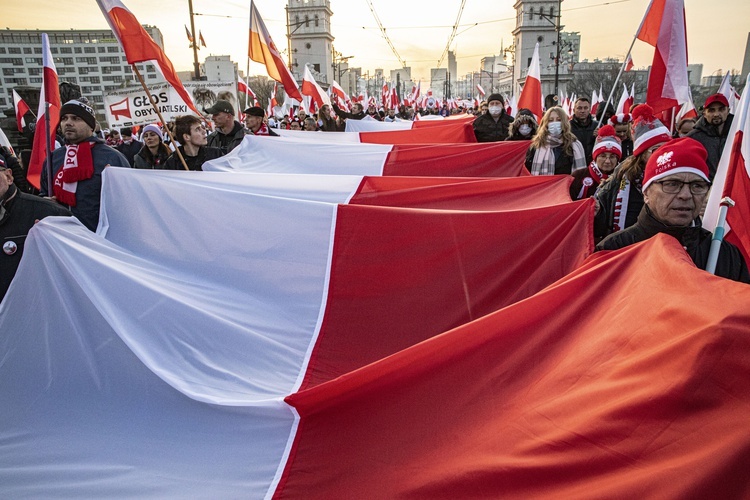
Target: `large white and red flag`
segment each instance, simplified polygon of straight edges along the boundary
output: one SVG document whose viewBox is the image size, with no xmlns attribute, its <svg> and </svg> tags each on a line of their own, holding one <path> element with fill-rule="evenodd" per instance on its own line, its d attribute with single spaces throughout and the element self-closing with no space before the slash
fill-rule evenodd
<svg viewBox="0 0 750 500">
<path fill-rule="evenodd" d="M 486 95 L 485 91 L 481 85 L 480 84 L 476 84 L 477 91 L 478 91 L 480 96 L 483 97 Z"/>
<path fill-rule="evenodd" d="M 172 86 L 187 106 L 195 113 L 200 115 L 191 98 L 178 76 L 171 62 L 164 52 L 154 41 L 135 17 L 120 0 L 97 0 L 97 3 L 124 52 L 128 63 L 132 65 L 145 62 L 152 61 L 162 74 L 167 82 Z"/>
<path fill-rule="evenodd" d="M 525 81 L 525 83 L 517 103 L 518 109 L 528 109 L 533 113 L 539 122 L 543 115 L 540 62 L 539 57 L 539 44 L 537 41 Z"/>
<path fill-rule="evenodd" d="M 331 104 L 330 98 L 315 80 L 309 68 L 309 66 L 305 65 L 304 74 L 301 90 L 301 93 L 306 96 L 309 96 L 311 100 L 319 110 L 324 104 Z"/>
<path fill-rule="evenodd" d="M 385 123 L 370 119 L 361 121 L 373 122 L 373 128 L 369 128 L 370 123 L 363 125 L 365 131 L 331 134 L 313 134 L 317 137 L 311 140 L 318 141 L 322 140 L 334 142 L 362 142 L 378 144 L 436 144 L 459 143 L 477 143 L 473 130 L 471 117 L 459 119 L 445 119 L 439 118 L 429 125 L 427 119 L 417 124 L 399 122 Z M 295 137 L 299 136 L 309 138 L 311 134 L 305 134 L 304 131 L 282 130 L 277 132 L 283 136 Z"/>
<path fill-rule="evenodd" d="M 345 111 L 349 111 L 349 105 L 350 99 L 342 87 L 334 79 L 330 89 L 332 95 L 335 99 L 337 106 Z"/>
<path fill-rule="evenodd" d="M 24 101 L 14 88 L 12 91 L 13 98 L 14 110 L 18 132 L 22 132 L 26 124 L 24 116 L 30 111 L 28 104 Z"/>
<path fill-rule="evenodd" d="M 686 26 L 684 0 L 651 0 L 637 34 L 637 38 L 655 47 L 654 57 L 649 77 L 646 102 L 658 113 L 686 102 L 689 98 L 689 83 L 687 69 L 688 60 Z"/>
<path fill-rule="evenodd" d="M 718 92 L 726 97 L 729 104 L 729 111 L 734 114 L 735 112 L 740 98 L 737 93 L 735 88 L 731 84 L 731 72 L 728 70 L 722 81 L 718 90 Z"/>
<path fill-rule="evenodd" d="M 726 240 L 736 245 L 742 252 L 746 261 L 750 263 L 750 92 L 744 90 L 738 105 L 738 111 L 734 118 L 713 182 L 713 186 L 703 219 L 705 228 L 715 231 L 721 199 L 728 196 L 735 202 L 735 206 L 728 208 L 725 228 Z M 750 80 L 749 75 L 745 88 Z"/>
<path fill-rule="evenodd" d="M 624 71 L 631 71 L 634 66 L 633 60 L 631 54 L 628 54 L 627 58 L 625 62 L 625 66 Z"/>
<path fill-rule="evenodd" d="M 628 113 L 629 113 L 633 106 L 635 101 L 635 82 L 633 82 L 631 86 L 631 90 L 630 91 L 629 96 L 625 103 L 623 112 Z"/>
<path fill-rule="evenodd" d="M 253 1 L 251 1 L 250 8 L 250 21 L 248 53 L 249 58 L 256 62 L 265 64 L 268 75 L 273 79 L 282 84 L 287 95 L 301 102 L 303 100 L 296 82 L 288 68 L 285 64 L 268 31 Z"/>
<path fill-rule="evenodd" d="M 623 83 L 623 91 L 622 93 L 616 109 L 616 114 L 629 113 L 629 107 L 626 112 L 626 104 L 630 96 L 628 92 L 627 85 Z"/>
<path fill-rule="evenodd" d="M 43 73 L 35 132 L 33 141 L 32 152 L 27 173 L 27 179 L 35 188 L 40 189 L 40 182 L 43 165 L 47 157 L 48 149 L 54 148 L 55 140 L 60 117 L 59 113 L 61 106 L 58 82 L 58 76 L 49 45 L 48 35 L 43 32 L 42 37 Z M 47 128 L 47 117 L 49 122 L 49 128 Z"/>
</svg>

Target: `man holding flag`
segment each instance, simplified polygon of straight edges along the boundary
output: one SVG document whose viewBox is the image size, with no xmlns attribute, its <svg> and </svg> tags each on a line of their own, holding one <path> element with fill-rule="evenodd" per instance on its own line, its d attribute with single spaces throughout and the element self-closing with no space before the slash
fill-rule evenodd
<svg viewBox="0 0 750 500">
<path fill-rule="evenodd" d="M 709 178 L 713 181 L 733 120 L 733 116 L 729 111 L 729 103 L 724 95 L 717 93 L 708 97 L 704 103 L 702 115 L 688 136 L 700 142 L 706 149 L 708 154 L 707 161 L 709 169 Z"/>
</svg>

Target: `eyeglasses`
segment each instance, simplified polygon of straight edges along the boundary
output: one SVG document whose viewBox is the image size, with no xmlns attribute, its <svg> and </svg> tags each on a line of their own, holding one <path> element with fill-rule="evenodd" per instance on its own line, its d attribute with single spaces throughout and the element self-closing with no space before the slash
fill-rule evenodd
<svg viewBox="0 0 750 500">
<path fill-rule="evenodd" d="M 686 183 L 689 187 L 691 194 L 697 195 L 706 194 L 710 187 L 709 183 L 702 181 L 685 182 L 677 180 L 667 180 L 663 181 L 654 181 L 655 184 L 660 184 L 663 192 L 669 194 L 678 194 Z"/>
</svg>

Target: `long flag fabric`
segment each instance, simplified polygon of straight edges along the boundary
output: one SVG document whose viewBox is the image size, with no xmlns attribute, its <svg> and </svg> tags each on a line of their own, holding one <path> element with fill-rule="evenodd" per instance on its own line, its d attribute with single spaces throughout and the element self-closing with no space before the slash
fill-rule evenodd
<svg viewBox="0 0 750 500">
<path fill-rule="evenodd" d="M 446 125 L 450 123 L 460 122 L 464 121 L 473 123 L 475 116 L 466 114 L 456 115 L 444 118 L 439 116 L 432 119 L 418 120 L 414 121 L 404 120 L 397 120 L 393 122 L 383 122 L 375 120 L 346 120 L 346 132 L 364 132 L 377 131 L 404 130 Z"/>
<path fill-rule="evenodd" d="M 750 437 L 745 428 L 750 414 L 750 287 L 714 276 L 696 268 L 675 239 L 661 235 L 615 253 L 596 254 L 581 268 L 535 296 L 333 380 L 286 398 L 301 416 L 289 460 L 273 498 L 366 498 L 376 491 L 379 498 L 733 498 L 747 496 Z M 617 305 L 599 308 L 592 304 Z"/>
<path fill-rule="evenodd" d="M 503 179 L 474 180 L 475 192 L 460 178 L 456 195 L 444 179 L 436 179 L 433 197 L 429 180 L 420 179 L 422 200 L 416 204 L 408 192 L 400 193 L 403 179 L 368 179 L 360 176 L 248 175 L 208 172 L 148 172 L 126 169 L 104 174 L 100 232 L 92 234 L 73 218 L 47 218 L 30 231 L 19 273 L 0 307 L 0 398 L 0 493 L 5 497 L 47 497 L 63 494 L 76 497 L 150 496 L 171 497 L 262 497 L 274 483 L 284 464 L 298 424 L 294 410 L 281 400 L 304 386 L 311 387 L 534 294 L 578 267 L 591 250 L 592 200 L 548 205 L 538 191 L 510 201 L 503 196 Z M 131 202 L 145 209 L 133 213 Z M 20 313 L 30 308 L 40 313 L 32 315 Z M 227 217 L 250 212 L 252 217 Z M 389 198 L 378 202 L 378 191 Z M 56 300 L 60 307 L 43 307 Z"/>
<path fill-rule="evenodd" d="M 441 144 L 406 144 L 400 145 L 301 141 L 294 138 L 284 137 L 269 139 L 265 137 L 247 136 L 243 142 L 229 154 L 205 163 L 202 170 L 214 171 L 339 174 L 352 175 L 419 176 L 446 177 L 512 177 L 529 175 L 524 163 L 529 141 L 515 141 L 492 143 Z"/>
<path fill-rule="evenodd" d="M 282 84 L 287 95 L 301 102 L 303 98 L 294 78 L 285 64 L 268 31 L 253 1 L 251 1 L 250 10 L 250 21 L 248 53 L 249 58 L 254 61 L 265 65 L 268 75 L 274 80 Z"/>
<path fill-rule="evenodd" d="M 535 116 L 538 122 L 543 116 L 542 103 L 541 74 L 539 55 L 539 45 L 537 41 L 524 85 L 517 104 L 518 109 L 528 108 Z"/>
<path fill-rule="evenodd" d="M 728 208 L 725 230 L 727 240 L 739 247 L 744 256 L 746 262 L 750 262 L 750 161 L 750 134 L 750 93 L 745 89 L 738 104 L 738 112 L 735 116 L 728 137 L 717 171 L 704 216 L 704 226 L 711 231 L 715 229 L 719 213 L 719 207 L 721 199 L 728 196 L 737 204 L 733 207 Z M 749 76 L 745 88 L 750 80 Z"/>
<path fill-rule="evenodd" d="M 399 125 L 385 129 L 379 129 L 374 131 L 348 132 L 333 134 L 318 134 L 312 135 L 308 132 L 279 129 L 275 131 L 280 135 L 315 141 L 348 142 L 363 142 L 383 144 L 443 143 L 476 143 L 476 137 L 470 120 L 446 120 L 434 120 L 434 126 L 414 126 L 409 129 L 403 129 Z"/>
<path fill-rule="evenodd" d="M 164 52 L 154 41 L 135 17 L 120 0 L 97 0 L 97 3 L 124 52 L 128 63 L 132 65 L 138 63 L 153 61 L 169 84 L 173 87 L 186 105 L 196 114 L 200 115 L 191 98 L 178 76 L 171 62 Z"/>
<path fill-rule="evenodd" d="M 308 66 L 306 65 L 304 70 L 304 74 L 302 86 L 300 90 L 302 94 L 310 97 L 319 110 L 325 104 L 331 105 L 330 97 L 326 93 L 315 80 Z"/>
<path fill-rule="evenodd" d="M 655 114 L 687 102 L 690 90 L 687 71 L 688 57 L 684 0 L 652 0 L 648 8 L 636 37 L 652 46 L 656 49 L 649 77 L 646 102 L 653 107 Z"/>
<path fill-rule="evenodd" d="M 32 152 L 27 173 L 27 179 L 35 188 L 40 189 L 40 181 L 42 169 L 47 156 L 48 147 L 54 147 L 57 130 L 60 118 L 59 111 L 61 107 L 57 72 L 49 45 L 49 40 L 47 34 L 43 32 L 42 39 L 43 81 L 40 94 L 36 125 L 32 148 Z M 47 108 L 49 115 L 49 130 L 46 124 Z"/>
<path fill-rule="evenodd" d="M 30 108 L 26 102 L 22 99 L 15 89 L 12 89 L 13 100 L 14 108 L 14 112 L 16 120 L 17 128 L 18 132 L 23 132 L 23 128 L 25 127 L 26 123 L 24 118 L 25 114 L 29 112 Z"/>
</svg>

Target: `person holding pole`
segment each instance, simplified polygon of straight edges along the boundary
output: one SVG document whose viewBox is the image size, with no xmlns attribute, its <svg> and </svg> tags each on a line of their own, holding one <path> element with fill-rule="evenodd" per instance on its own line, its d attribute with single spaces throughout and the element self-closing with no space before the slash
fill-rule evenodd
<svg viewBox="0 0 750 500">
<path fill-rule="evenodd" d="M 106 167 L 121 167 L 130 168 L 130 164 L 125 156 L 106 144 L 93 134 L 97 124 L 94 110 L 84 102 L 75 99 L 67 102 L 60 108 L 60 123 L 66 146 L 55 149 L 51 154 L 52 176 L 52 193 L 48 191 L 47 177 L 48 173 L 46 159 L 41 175 L 41 196 L 50 196 L 59 203 L 69 208 L 73 215 L 92 231 L 96 231 L 99 220 L 99 212 L 102 183 L 102 173 Z"/>
<path fill-rule="evenodd" d="M 697 267 L 705 269 L 708 262 L 712 234 L 701 227 L 700 211 L 705 202 L 710 186 L 706 149 L 697 141 L 687 137 L 674 140 L 662 146 L 651 155 L 646 166 L 643 179 L 643 189 L 644 205 L 635 224 L 623 230 L 608 236 L 596 246 L 597 250 L 616 250 L 647 239 L 659 233 L 665 233 L 679 240 Z M 750 273 L 742 255 L 737 247 L 726 241 L 722 241 L 717 261 L 715 275 L 750 284 Z"/>
<path fill-rule="evenodd" d="M 164 168 L 168 170 L 183 170 L 183 165 L 181 161 L 183 159 L 189 170 L 200 171 L 204 162 L 221 157 L 224 153 L 220 148 L 207 146 L 207 141 L 206 130 L 200 119 L 193 115 L 185 115 L 176 117 L 174 131 L 175 139 L 182 143 L 173 154 L 166 161 Z"/>
</svg>

